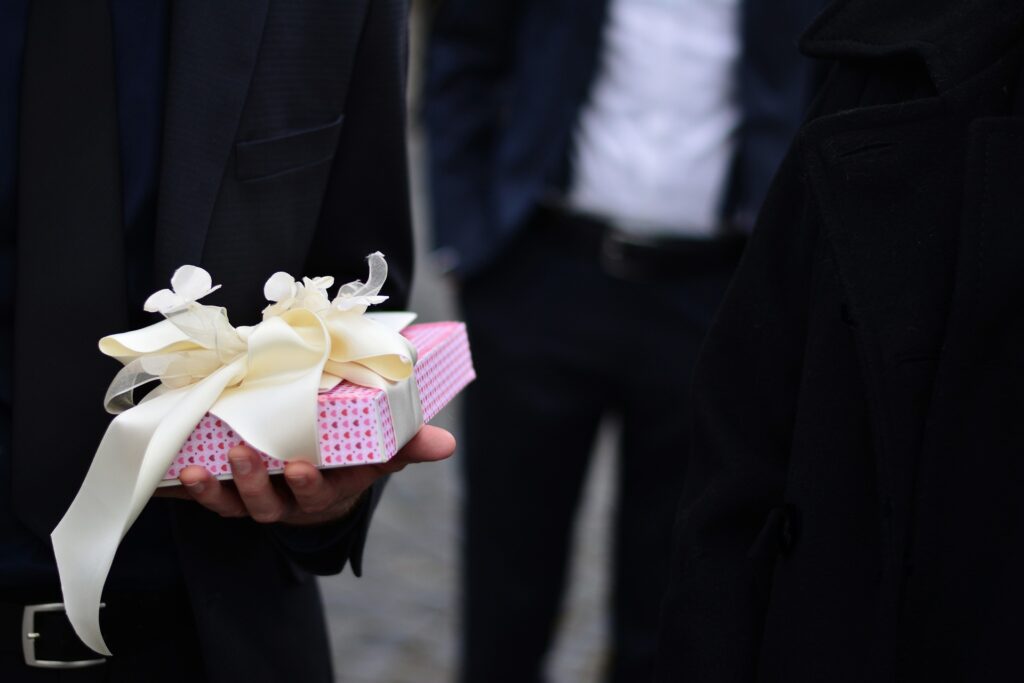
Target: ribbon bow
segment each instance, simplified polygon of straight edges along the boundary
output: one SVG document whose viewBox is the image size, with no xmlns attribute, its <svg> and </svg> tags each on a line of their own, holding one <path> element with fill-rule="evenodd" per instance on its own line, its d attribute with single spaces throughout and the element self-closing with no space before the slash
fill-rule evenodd
<svg viewBox="0 0 1024 683">
<path fill-rule="evenodd" d="M 416 350 L 398 331 L 412 320 L 412 314 L 365 314 L 368 307 L 387 299 L 379 294 L 387 275 L 387 264 L 380 252 L 369 255 L 369 280 L 343 285 L 333 302 L 327 294 L 334 278 L 306 278 L 300 283 L 284 272 L 269 278 L 263 292 L 272 303 L 263 312 L 263 322 L 253 327 L 232 327 L 223 308 L 200 305 L 197 300 L 217 289 L 206 271 L 190 265 L 180 268 L 172 279 L 172 289 L 158 291 L 145 302 L 146 310 L 162 313 L 166 319 L 149 327 L 102 338 L 99 350 L 126 364 L 111 383 L 104 401 L 108 411 L 117 414 L 103 438 L 80 490 L 52 537 L 68 618 L 82 641 L 95 651 L 110 656 L 98 625 L 101 593 L 117 547 L 153 493 L 184 442 L 207 412 L 215 413 L 250 445 L 282 461 L 305 460 L 320 465 L 317 419 L 317 394 L 344 381 L 386 390 L 399 440 L 411 438 L 423 419 L 412 373 Z M 135 388 L 158 380 L 160 384 L 136 405 L 132 397 Z"/>
</svg>

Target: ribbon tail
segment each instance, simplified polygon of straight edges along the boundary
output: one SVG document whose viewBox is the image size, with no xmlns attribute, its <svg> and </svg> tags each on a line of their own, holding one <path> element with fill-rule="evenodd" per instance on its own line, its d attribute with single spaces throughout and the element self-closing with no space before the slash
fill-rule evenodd
<svg viewBox="0 0 1024 683">
<path fill-rule="evenodd" d="M 114 419 L 103 438 L 83 484 L 67 512 L 51 535 L 68 618 L 79 638 L 91 649 L 106 656 L 111 654 L 100 632 L 99 613 L 102 591 L 118 545 L 148 501 L 182 444 L 225 388 L 239 380 L 245 372 L 244 356 L 189 387 L 166 392 L 123 413 Z"/>
</svg>

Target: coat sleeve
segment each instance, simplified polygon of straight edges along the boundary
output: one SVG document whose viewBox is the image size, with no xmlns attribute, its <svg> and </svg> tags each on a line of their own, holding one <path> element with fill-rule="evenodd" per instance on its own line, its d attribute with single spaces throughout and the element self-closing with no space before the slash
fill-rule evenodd
<svg viewBox="0 0 1024 683">
<path fill-rule="evenodd" d="M 440 0 L 432 21 L 423 94 L 423 118 L 429 142 L 429 169 L 433 226 L 439 246 L 450 247 L 474 236 L 488 234 L 481 227 L 491 220 L 493 155 L 502 123 L 506 85 L 515 60 L 515 40 L 520 19 L 533 3 L 529 0 Z"/>
<path fill-rule="evenodd" d="M 408 0 L 370 0 L 345 107 L 345 117 L 316 233 L 308 257 L 305 273 L 332 273 L 340 283 L 367 277 L 364 255 L 381 250 L 388 259 L 389 273 L 384 293 L 390 297 L 385 307 L 405 308 L 412 280 L 413 248 L 406 146 L 406 96 Z M 348 562 L 358 576 L 361 572 L 361 558 L 373 512 L 382 494 L 386 481 L 380 480 L 373 485 L 352 515 L 336 523 L 310 529 L 275 526 L 270 531 L 279 547 L 298 568 L 324 576 L 340 572 Z"/>
<path fill-rule="evenodd" d="M 656 681 L 754 682 L 771 567 L 758 551 L 783 505 L 785 480 L 803 359 L 816 232 L 798 162 L 799 153 L 792 149 L 782 166 L 732 284 L 703 349 L 693 381 L 694 437 L 689 470 L 675 533 L 672 573 L 664 608 Z"/>
</svg>

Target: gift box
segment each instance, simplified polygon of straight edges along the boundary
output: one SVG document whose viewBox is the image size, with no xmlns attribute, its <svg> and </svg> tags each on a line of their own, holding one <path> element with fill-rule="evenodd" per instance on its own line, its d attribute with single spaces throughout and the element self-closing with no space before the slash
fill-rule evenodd
<svg viewBox="0 0 1024 683">
<path fill-rule="evenodd" d="M 199 302 L 220 287 L 203 268 L 187 265 L 175 270 L 170 287 L 148 297 L 143 308 L 164 318 L 143 328 L 109 335 L 99 340 L 99 351 L 123 364 L 109 385 L 103 403 L 114 417 L 101 439 L 82 485 L 51 537 L 68 618 L 82 642 L 100 654 L 110 656 L 99 626 L 102 590 L 120 542 L 160 486 L 176 485 L 179 472 L 188 465 L 201 465 L 220 479 L 231 476 L 226 453 L 242 440 L 263 454 L 269 471 L 280 472 L 285 461 L 302 460 L 326 468 L 387 462 L 474 377 L 465 327 L 460 322 L 411 325 L 416 315 L 401 311 L 369 312 L 388 298 L 380 293 L 388 275 L 384 255 L 376 253 L 367 256 L 369 278 L 340 285 L 332 297 L 333 276 L 303 277 L 301 281 L 284 272 L 272 273 L 262 291 L 268 303 L 256 325 L 234 325 L 225 308 Z M 136 403 L 137 390 L 155 385 Z"/>
<path fill-rule="evenodd" d="M 320 469 L 383 463 L 391 459 L 404 444 L 397 443 L 388 400 L 383 390 L 360 386 L 346 381 L 318 396 L 318 428 L 320 439 Z M 475 378 L 465 325 L 456 321 L 413 325 L 401 332 L 417 350 L 418 360 L 413 371 L 425 422 L 429 422 L 464 388 Z M 165 486 L 178 485 L 180 471 L 192 465 L 202 466 L 219 479 L 231 479 L 227 454 L 230 449 L 244 441 L 230 426 L 213 413 L 208 412 L 183 445 L 160 485 Z M 271 474 L 283 472 L 285 463 L 261 452 L 262 461 Z"/>
</svg>

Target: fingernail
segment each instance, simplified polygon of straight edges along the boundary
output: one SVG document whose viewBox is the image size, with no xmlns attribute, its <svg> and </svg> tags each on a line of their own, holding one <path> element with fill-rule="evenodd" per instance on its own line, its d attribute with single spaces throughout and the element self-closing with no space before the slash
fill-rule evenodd
<svg viewBox="0 0 1024 683">
<path fill-rule="evenodd" d="M 201 494 L 205 488 L 205 486 L 202 482 L 196 481 L 198 482 L 186 483 L 185 485 L 188 491 L 193 494 Z"/>
<path fill-rule="evenodd" d="M 295 476 L 289 479 L 290 485 L 301 488 L 306 486 L 309 482 L 309 479 L 305 476 L 299 475 L 301 476 Z"/>
<path fill-rule="evenodd" d="M 241 459 L 232 460 L 231 465 L 236 474 L 244 476 L 249 474 L 252 468 L 251 460 L 247 458 L 239 458 Z"/>
</svg>

